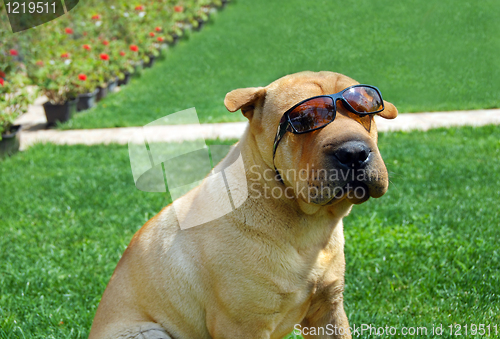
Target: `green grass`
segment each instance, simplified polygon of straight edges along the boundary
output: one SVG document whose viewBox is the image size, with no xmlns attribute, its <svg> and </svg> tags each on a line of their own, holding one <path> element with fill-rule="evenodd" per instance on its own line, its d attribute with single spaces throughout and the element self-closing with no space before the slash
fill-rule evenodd
<svg viewBox="0 0 500 339">
<path fill-rule="evenodd" d="M 373 324 L 377 326 L 430 326 L 442 323 L 446 327 L 451 324 L 500 324 L 500 246 L 500 213 L 498 207 L 500 187 L 500 127 L 489 126 L 482 128 L 467 128 L 422 132 L 381 134 L 379 145 L 391 175 L 391 186 L 386 196 L 355 207 L 345 222 L 347 271 L 346 278 L 345 306 L 351 324 Z M 86 338 L 98 303 L 115 266 L 135 231 L 169 202 L 168 196 L 161 193 L 146 193 L 135 190 L 126 146 L 56 146 L 48 144 L 36 146 L 0 163 L 0 232 L 0 338 Z M 453 338 L 448 333 L 441 338 Z"/>
<path fill-rule="evenodd" d="M 208 26 L 169 51 L 166 59 L 150 69 L 121 92 L 105 99 L 96 109 L 79 115 L 62 128 L 89 128 L 143 125 L 171 113 L 195 106 L 202 122 L 215 122 L 244 120 L 240 113 L 228 113 L 223 104 L 224 94 L 235 88 L 265 85 L 284 75 L 305 70 L 328 70 L 343 73 L 361 82 L 378 86 L 386 99 L 394 103 L 403 112 L 455 110 L 500 107 L 500 100 L 496 89 L 500 87 L 499 51 L 500 47 L 500 21 L 497 14 L 498 4 L 496 0 L 483 0 L 479 3 L 463 0 L 422 1 L 416 0 L 398 1 L 390 0 L 370 1 L 310 0 L 271 1 L 267 0 L 237 0 L 215 16 Z"/>
<path fill-rule="evenodd" d="M 469 128 L 410 133 L 382 134 L 379 143 L 392 177 L 390 189 L 386 197 L 360 206 L 345 220 L 347 273 L 346 308 L 351 323 L 397 326 L 430 326 L 443 323 L 445 328 L 451 324 L 483 324 L 500 325 L 500 248 L 498 244 L 500 237 L 500 213 L 498 207 L 500 192 L 500 127 L 487 127 L 478 129 Z"/>
</svg>

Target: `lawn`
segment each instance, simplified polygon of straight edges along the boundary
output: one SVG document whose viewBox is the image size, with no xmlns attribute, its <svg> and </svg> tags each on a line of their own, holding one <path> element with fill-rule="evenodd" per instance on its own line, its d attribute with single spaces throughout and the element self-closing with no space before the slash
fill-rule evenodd
<svg viewBox="0 0 500 339">
<path fill-rule="evenodd" d="M 500 246 L 500 213 L 498 207 L 500 188 L 500 127 L 487 126 L 482 128 L 441 129 L 424 132 L 381 134 L 379 144 L 391 176 L 391 186 L 385 197 L 355 207 L 345 222 L 347 270 L 346 277 L 345 307 L 351 324 L 373 324 L 377 326 L 431 326 L 435 324 L 481 324 L 500 325 Z M 27 151 L 0 162 L 0 232 L 0 338 L 86 338 L 100 298 L 117 262 L 132 236 L 143 224 L 170 201 L 165 193 L 146 193 L 135 190 L 126 146 L 57 146 L 48 144 L 34 146 Z M 445 333 L 442 338 L 453 338 Z"/>
<path fill-rule="evenodd" d="M 80 114 L 62 128 L 93 128 L 143 125 L 171 113 L 195 106 L 202 122 L 243 121 L 240 113 L 231 114 L 224 109 L 223 100 L 226 93 L 235 88 L 265 85 L 286 74 L 306 70 L 332 70 L 348 75 L 361 82 L 378 86 L 387 100 L 395 103 L 401 112 L 416 112 L 499 107 L 500 70 L 498 66 L 500 46 L 500 21 L 497 14 L 498 4 L 496 0 L 484 0 L 479 3 L 461 0 L 424 1 L 364 0 L 354 1 L 322 0 L 301 1 L 237 0 L 212 17 L 212 22 L 199 33 L 195 33 L 168 52 L 165 60 L 148 70 L 119 93 L 105 99 L 96 109 Z"/>
</svg>

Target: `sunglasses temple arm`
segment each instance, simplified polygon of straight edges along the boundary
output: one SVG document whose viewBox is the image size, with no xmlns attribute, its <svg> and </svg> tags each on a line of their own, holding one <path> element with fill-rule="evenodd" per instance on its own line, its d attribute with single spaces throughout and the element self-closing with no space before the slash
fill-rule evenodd
<svg viewBox="0 0 500 339">
<path fill-rule="evenodd" d="M 287 121 L 280 123 L 280 124 L 278 128 L 274 142 L 273 153 L 273 165 L 278 178 L 283 183 L 281 176 L 275 164 L 275 156 L 277 149 L 278 146 L 281 140 L 285 134 L 287 130 L 288 126 L 288 121 Z"/>
</svg>

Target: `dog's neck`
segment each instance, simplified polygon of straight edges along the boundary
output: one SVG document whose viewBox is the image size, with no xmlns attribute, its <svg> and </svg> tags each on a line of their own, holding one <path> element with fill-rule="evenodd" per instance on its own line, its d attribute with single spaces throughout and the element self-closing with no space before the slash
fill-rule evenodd
<svg viewBox="0 0 500 339">
<path fill-rule="evenodd" d="M 238 208 L 234 215 L 243 223 L 242 227 L 251 227 L 255 225 L 269 225 L 266 229 L 258 230 L 272 236 L 275 230 L 277 236 L 281 237 L 285 234 L 289 235 L 289 239 L 281 239 L 281 241 L 300 242 L 295 244 L 298 248 L 316 243 L 321 247 L 320 243 L 326 242 L 335 230 L 342 230 L 342 218 L 348 214 L 352 206 L 347 200 L 334 206 L 324 206 L 307 203 L 294 197 L 287 197 L 282 193 L 287 187 L 273 175 L 274 169 L 267 164 L 260 153 L 253 135 L 248 128 L 234 150 L 228 155 L 228 159 L 237 157 L 241 153 L 246 173 L 248 192 L 248 200 Z M 279 215 L 286 215 L 284 219 L 278 220 L 274 217 L 279 209 Z M 288 232 L 281 232 L 285 228 Z"/>
</svg>

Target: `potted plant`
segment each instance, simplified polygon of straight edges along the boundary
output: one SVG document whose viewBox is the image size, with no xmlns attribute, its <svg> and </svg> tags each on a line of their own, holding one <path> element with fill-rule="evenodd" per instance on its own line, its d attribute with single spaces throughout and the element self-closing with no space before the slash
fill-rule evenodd
<svg viewBox="0 0 500 339">
<path fill-rule="evenodd" d="M 67 53 L 62 53 L 61 58 L 66 60 L 51 60 L 38 70 L 36 75 L 37 83 L 43 94 L 47 97 L 48 101 L 43 104 L 47 120 L 48 125 L 52 126 L 59 122 L 64 122 L 70 119 L 72 115 L 76 112 L 77 100 L 79 81 L 78 75 L 71 63 L 70 55 Z"/>
<path fill-rule="evenodd" d="M 97 86 L 98 92 L 96 97 L 96 101 L 98 102 L 105 98 L 109 92 L 109 88 L 108 87 L 111 82 L 116 79 L 116 76 L 110 71 L 110 67 L 109 56 L 107 53 L 99 53 L 99 59 L 96 64 L 96 68 L 94 71 L 94 75 L 97 82 Z"/>
<path fill-rule="evenodd" d="M 118 76 L 114 76 L 113 78 L 109 80 L 108 85 L 108 91 L 109 93 L 113 93 L 115 90 L 117 88 L 119 79 Z"/>
<path fill-rule="evenodd" d="M 113 56 L 117 63 L 119 71 L 118 72 L 118 86 L 122 86 L 128 84 L 132 75 L 134 71 L 133 62 L 130 58 L 130 54 L 133 51 L 129 51 L 123 46 L 116 47 L 118 48 L 114 51 Z"/>
<path fill-rule="evenodd" d="M 78 96 L 77 111 L 80 112 L 91 108 L 95 106 L 96 98 L 98 92 L 96 84 L 96 80 L 92 78 L 92 72 L 89 76 L 84 73 L 80 73 L 77 78 L 81 81 L 78 87 L 77 86 Z"/>
<path fill-rule="evenodd" d="M 130 77 L 131 79 L 132 73 L 127 71 L 125 72 L 121 72 L 118 76 L 118 86 L 122 86 L 127 85 L 130 81 Z"/>
<path fill-rule="evenodd" d="M 0 77 L 0 158 L 7 155 L 11 155 L 19 150 L 19 139 L 18 134 L 20 130 L 21 126 L 14 124 L 15 119 L 20 115 L 26 112 L 31 101 L 32 97 L 27 89 L 28 79 L 23 73 L 11 73 L 6 76 L 5 72 L 1 70 Z"/>
<path fill-rule="evenodd" d="M 159 48 L 160 47 L 159 43 L 158 38 L 161 38 L 161 41 L 163 41 L 161 36 L 157 36 L 155 32 L 149 32 L 148 37 L 145 41 L 145 48 L 147 52 L 147 54 L 148 60 L 145 62 L 144 67 L 149 68 L 153 66 L 157 57 L 160 55 Z"/>
<path fill-rule="evenodd" d="M 138 45 L 132 43 L 129 47 L 130 53 L 130 57 L 131 64 L 134 69 L 134 74 L 140 75 L 144 64 L 144 59 L 142 58 L 140 50 Z"/>
<path fill-rule="evenodd" d="M 105 82 L 101 82 L 97 88 L 96 102 L 98 102 L 105 98 L 107 96 L 108 92 L 108 84 Z"/>
<path fill-rule="evenodd" d="M 55 126 L 59 122 L 65 122 L 69 120 L 76 112 L 78 99 L 73 97 L 61 103 L 55 104 L 50 101 L 45 102 L 43 105 L 46 116 L 48 126 Z"/>
<path fill-rule="evenodd" d="M 20 145 L 19 137 L 19 133 L 21 126 L 19 125 L 10 125 L 9 130 L 0 134 L 0 159 L 7 156 L 11 156 L 19 151 Z M 3 122 L 2 121 L 3 117 L 3 113 L 0 113 L 0 126 Z"/>
<path fill-rule="evenodd" d="M 199 9 L 196 14 L 195 19 L 197 21 L 198 25 L 196 29 L 198 31 L 202 29 L 204 25 L 208 20 L 209 18 L 210 9 L 208 6 L 204 6 Z"/>
<path fill-rule="evenodd" d="M 118 86 L 119 76 L 121 69 L 119 62 L 116 59 L 112 53 L 110 57 L 111 58 L 108 65 L 108 91 L 109 93 L 113 93 L 117 87 Z"/>
<path fill-rule="evenodd" d="M 153 66 L 157 57 L 160 55 L 159 50 L 153 46 L 150 46 L 149 50 L 149 54 L 147 56 L 149 60 L 144 64 L 144 67 L 149 68 Z"/>
<path fill-rule="evenodd" d="M 119 77 L 123 67 L 122 64 L 124 61 L 119 52 L 125 45 L 122 41 L 117 40 L 116 38 L 113 38 L 109 40 L 103 40 L 101 45 L 105 47 L 99 55 L 99 59 L 100 67 L 103 71 L 103 78 L 106 82 L 107 93 L 111 93 L 115 90 L 118 85 Z"/>
<path fill-rule="evenodd" d="M 175 45 L 178 41 L 184 34 L 184 30 L 185 26 L 184 21 L 185 21 L 187 17 L 185 13 L 184 12 L 184 7 L 179 5 L 173 7 L 172 20 L 174 23 L 171 27 L 169 31 L 170 35 L 172 38 L 172 45 Z"/>
<path fill-rule="evenodd" d="M 73 82 L 77 96 L 77 111 L 80 112 L 92 108 L 95 104 L 98 91 L 97 87 L 100 79 L 98 72 L 98 63 L 94 56 L 96 53 L 94 50 L 94 46 L 88 39 L 84 39 L 83 42 L 78 48 L 74 48 L 74 59 L 72 63 L 74 70 L 73 74 L 77 74 L 77 80 Z"/>
</svg>

